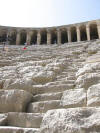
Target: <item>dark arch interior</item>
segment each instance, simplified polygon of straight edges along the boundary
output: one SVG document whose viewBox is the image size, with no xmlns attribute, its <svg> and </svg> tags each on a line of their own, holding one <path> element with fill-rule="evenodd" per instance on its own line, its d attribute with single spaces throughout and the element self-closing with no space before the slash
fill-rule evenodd
<svg viewBox="0 0 100 133">
<path fill-rule="evenodd" d="M 37 32 L 35 30 L 32 34 L 31 39 L 31 44 L 35 45 L 36 43 L 37 45 Z"/>
<path fill-rule="evenodd" d="M 57 32 L 56 31 L 52 31 L 51 34 L 51 44 L 57 44 Z"/>
<path fill-rule="evenodd" d="M 16 38 L 17 32 L 15 31 L 13 31 L 9 37 L 8 35 L 8 39 L 10 42 L 10 44 L 15 44 L 16 42 Z"/>
<path fill-rule="evenodd" d="M 41 44 L 47 44 L 47 32 L 46 31 L 42 31 L 41 34 Z"/>
<path fill-rule="evenodd" d="M 4 42 L 7 41 L 7 35 L 6 31 L 1 31 L 0 38 L 0 42 Z"/>
<path fill-rule="evenodd" d="M 67 32 L 68 31 L 65 30 L 61 31 L 61 43 L 63 44 L 68 42 L 68 37 Z"/>
<path fill-rule="evenodd" d="M 96 24 L 91 24 L 90 27 L 90 38 L 91 40 L 96 39 L 98 39 L 98 35 L 97 26 Z"/>
<path fill-rule="evenodd" d="M 86 25 L 85 27 L 84 25 L 80 27 L 80 31 L 81 41 L 83 41 L 87 40 L 86 27 Z"/>
<path fill-rule="evenodd" d="M 76 27 L 72 27 L 71 30 L 71 40 L 72 42 L 76 42 L 77 40 L 77 38 Z"/>
<path fill-rule="evenodd" d="M 20 35 L 21 38 L 20 43 L 21 44 L 23 45 L 26 41 L 26 32 L 24 31 L 22 31 Z"/>
</svg>

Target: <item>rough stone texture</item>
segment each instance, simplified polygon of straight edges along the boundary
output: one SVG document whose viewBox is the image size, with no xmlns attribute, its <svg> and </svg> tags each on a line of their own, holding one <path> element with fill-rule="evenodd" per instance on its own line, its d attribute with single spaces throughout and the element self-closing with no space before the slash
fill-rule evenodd
<svg viewBox="0 0 100 133">
<path fill-rule="evenodd" d="M 22 112 L 26 110 L 27 105 L 32 99 L 32 95 L 30 93 L 26 92 L 23 90 L 1 90 L 0 93 L 0 111 L 1 113 L 12 112 Z"/>
<path fill-rule="evenodd" d="M 38 45 L 28 46 L 27 50 L 23 50 L 23 46 L 8 46 L 8 51 L 2 51 L 3 48 L 0 44 L 0 107 L 0 123 L 1 121 L 0 129 L 0 133 L 62 133 L 100 133 L 100 110 L 99 99 L 100 69 L 100 40 L 96 40 L 94 41 L 65 44 L 63 45 Z M 41 123 L 42 117 L 42 112 L 44 115 L 43 121 Z M 3 112 L 7 112 L 7 114 L 2 114 Z M 51 109 L 53 111 L 47 111 Z"/>
<path fill-rule="evenodd" d="M 94 85 L 90 87 L 89 88 L 87 92 L 87 106 L 92 106 L 97 107 L 95 106 L 100 106 L 100 84 L 95 84 L 97 85 Z"/>
<path fill-rule="evenodd" d="M 60 108 L 60 100 L 53 100 L 49 101 L 44 101 L 31 103 L 28 108 L 28 112 L 35 113 L 40 113 L 38 112 L 43 113 L 49 110 L 54 109 Z"/>
<path fill-rule="evenodd" d="M 8 125 L 11 126 L 22 127 L 26 128 L 24 127 L 29 128 L 39 128 L 40 126 L 41 120 L 42 122 L 43 114 L 35 113 L 37 114 L 29 113 L 24 113 L 10 112 L 12 113 L 8 113 Z"/>
<path fill-rule="evenodd" d="M 63 96 L 62 96 L 60 105 L 63 107 L 68 108 L 83 107 L 87 106 L 86 105 L 86 93 L 84 89 L 76 89 L 72 90 L 68 90 L 64 92 L 63 91 Z"/>
<path fill-rule="evenodd" d="M 100 108 L 71 108 L 69 109 L 61 109 L 48 111 L 44 116 L 42 121 L 41 128 L 41 133 L 85 133 L 96 132 L 100 132 Z"/>
<path fill-rule="evenodd" d="M 8 115 L 6 114 L 0 114 L 0 126 L 3 126 L 7 125 L 7 121 Z"/>
</svg>

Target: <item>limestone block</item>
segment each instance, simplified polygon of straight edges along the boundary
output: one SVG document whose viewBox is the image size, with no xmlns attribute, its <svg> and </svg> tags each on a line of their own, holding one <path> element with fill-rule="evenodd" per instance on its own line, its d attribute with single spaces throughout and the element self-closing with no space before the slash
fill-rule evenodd
<svg viewBox="0 0 100 133">
<path fill-rule="evenodd" d="M 100 82 L 100 74 L 98 73 L 86 73 L 86 74 L 79 76 L 76 81 L 76 85 L 80 88 L 86 88 L 86 89 L 91 86 L 91 85 L 96 84 Z"/>
<path fill-rule="evenodd" d="M 43 101 L 31 103 L 30 104 L 28 108 L 28 112 L 33 113 L 44 113 L 49 110 L 54 109 L 60 108 L 60 100 L 53 100 L 49 101 Z"/>
<path fill-rule="evenodd" d="M 43 114 L 37 113 L 33 114 L 35 113 L 25 113 L 11 112 L 12 113 L 8 113 L 8 125 L 11 126 L 19 127 L 30 128 L 39 128 L 43 117 Z"/>
<path fill-rule="evenodd" d="M 77 73 L 76 74 L 77 78 L 78 77 L 85 74 L 86 73 L 90 73 L 99 72 L 100 68 L 100 63 L 98 62 L 94 62 L 96 63 L 91 63 L 84 65 L 84 67 L 79 69 Z"/>
<path fill-rule="evenodd" d="M 43 118 L 40 130 L 41 132 L 42 133 L 93 133 L 97 132 L 99 133 L 100 129 L 100 108 L 95 108 L 97 107 L 92 108 L 88 108 L 89 107 L 85 108 L 77 108 L 63 109 L 51 110 L 46 113 Z"/>
<path fill-rule="evenodd" d="M 55 93 L 51 93 L 39 94 L 33 97 L 33 101 L 41 101 L 54 100 L 60 100 L 62 95 L 62 92 L 59 92 Z"/>
<path fill-rule="evenodd" d="M 21 112 L 25 111 L 28 103 L 32 100 L 33 96 L 29 93 L 23 90 L 1 90 L 0 93 L 0 111 L 1 113 L 12 112 Z"/>
<path fill-rule="evenodd" d="M 87 106 L 100 106 L 100 84 L 95 84 L 97 85 L 93 85 L 90 87 L 89 88 L 87 92 Z"/>
<path fill-rule="evenodd" d="M 0 126 L 4 126 L 8 124 L 7 123 L 8 114 L 0 114 Z"/>
<path fill-rule="evenodd" d="M 38 129 L 36 128 L 23 128 L 17 127 L 13 127 L 5 126 L 7 127 L 3 126 L 0 126 L 0 133 L 40 133 Z"/>
<path fill-rule="evenodd" d="M 85 89 L 81 88 L 83 89 L 77 89 L 64 91 L 63 94 L 63 95 L 61 99 L 60 105 L 64 107 L 65 108 L 81 107 L 87 106 L 86 105 L 86 94 Z"/>
</svg>

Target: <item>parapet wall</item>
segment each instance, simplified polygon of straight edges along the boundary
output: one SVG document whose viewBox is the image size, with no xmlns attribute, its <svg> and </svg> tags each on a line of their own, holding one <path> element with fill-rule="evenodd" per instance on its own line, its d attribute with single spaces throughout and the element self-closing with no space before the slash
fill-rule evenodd
<svg viewBox="0 0 100 133">
<path fill-rule="evenodd" d="M 35 44 L 39 45 L 46 44 L 62 44 L 72 42 L 77 42 L 96 39 L 100 39 L 100 20 L 94 20 L 92 21 L 91 21 L 80 23 L 75 24 L 67 25 L 56 27 L 38 28 L 21 28 L 14 27 L 0 26 L 0 41 L 1 43 L 5 41 L 9 40 L 9 43 L 12 44 L 20 45 L 25 43 L 26 41 L 29 44 Z"/>
</svg>

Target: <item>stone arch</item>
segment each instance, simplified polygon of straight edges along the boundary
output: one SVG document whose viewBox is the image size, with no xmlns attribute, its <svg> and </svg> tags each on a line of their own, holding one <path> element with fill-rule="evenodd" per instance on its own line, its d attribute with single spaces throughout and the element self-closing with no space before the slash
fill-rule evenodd
<svg viewBox="0 0 100 133">
<path fill-rule="evenodd" d="M 62 29 L 61 32 L 61 44 L 67 43 L 68 42 L 68 38 L 67 29 Z"/>
<path fill-rule="evenodd" d="M 0 42 L 4 42 L 7 41 L 7 31 L 4 29 L 2 29 L 0 33 Z"/>
<path fill-rule="evenodd" d="M 71 27 L 71 41 L 73 42 L 77 42 L 77 36 L 76 27 L 74 26 L 75 27 Z"/>
<path fill-rule="evenodd" d="M 97 39 L 98 39 L 98 35 L 97 24 L 95 22 L 94 24 L 90 24 L 90 40 Z"/>
<path fill-rule="evenodd" d="M 41 31 L 41 43 L 39 44 L 47 44 L 47 31 L 45 29 Z"/>
<path fill-rule="evenodd" d="M 37 45 L 37 31 L 35 29 L 33 32 L 32 30 L 31 39 L 31 44 L 35 45 L 36 43 Z"/>
<path fill-rule="evenodd" d="M 87 26 L 84 25 L 80 26 L 80 35 L 81 41 L 86 41 L 87 39 L 86 27 Z"/>
<path fill-rule="evenodd" d="M 17 32 L 15 29 L 11 31 L 10 36 L 8 36 L 8 39 L 11 45 L 14 44 L 16 44 L 16 40 Z"/>
<path fill-rule="evenodd" d="M 20 44 L 22 44 L 23 45 L 26 41 L 27 36 L 27 32 L 25 30 L 21 30 L 23 31 L 20 31 Z"/>
<path fill-rule="evenodd" d="M 51 44 L 57 44 L 57 30 L 55 29 L 51 31 Z"/>
</svg>

